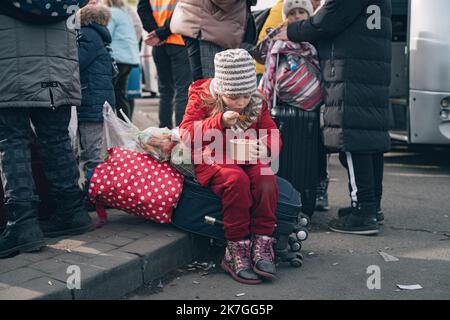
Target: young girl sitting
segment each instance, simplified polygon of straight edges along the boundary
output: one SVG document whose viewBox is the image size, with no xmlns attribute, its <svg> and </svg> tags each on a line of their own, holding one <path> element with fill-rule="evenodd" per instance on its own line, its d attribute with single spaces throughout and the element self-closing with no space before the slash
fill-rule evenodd
<svg viewBox="0 0 450 320">
<path fill-rule="evenodd" d="M 211 79 L 199 80 L 192 84 L 189 91 L 189 101 L 180 128 L 182 139 L 193 145 L 201 145 L 201 147 L 193 150 L 193 154 L 199 151 L 203 159 L 210 160 L 199 163 L 194 158 L 196 178 L 202 186 L 210 186 L 213 192 L 221 198 L 225 236 L 228 241 L 222 267 L 237 281 L 249 284 L 261 283 L 262 278 L 273 278 L 276 272 L 275 267 L 272 235 L 274 231 L 276 219 L 275 214 L 278 196 L 278 190 L 275 177 L 268 164 L 263 164 L 261 160 L 269 155 L 274 158 L 281 143 L 276 125 L 271 118 L 267 106 L 262 97 L 257 91 L 255 63 L 250 55 L 244 49 L 231 49 L 216 54 L 214 62 L 215 66 L 215 77 Z M 264 132 L 250 152 L 255 162 L 240 164 L 226 157 L 226 163 L 218 160 L 217 154 L 224 152 L 227 145 L 226 134 L 231 132 L 248 131 L 251 129 Z M 211 151 L 211 143 L 204 137 L 213 131 L 221 133 L 222 150 Z M 198 137 L 199 130 L 203 137 Z M 276 142 L 278 148 L 273 147 Z M 203 141 L 194 141 L 200 138 Z M 214 155 L 216 160 L 211 160 Z"/>
</svg>

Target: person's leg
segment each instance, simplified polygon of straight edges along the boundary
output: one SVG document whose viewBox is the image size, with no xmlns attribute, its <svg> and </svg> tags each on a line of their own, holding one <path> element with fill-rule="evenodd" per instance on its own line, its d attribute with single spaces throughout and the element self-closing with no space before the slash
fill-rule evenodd
<svg viewBox="0 0 450 320">
<path fill-rule="evenodd" d="M 275 175 L 261 175 L 262 168 L 271 169 L 266 165 L 252 165 L 250 166 L 245 166 L 244 169 L 250 180 L 250 189 L 252 194 L 253 204 L 251 208 L 251 233 L 253 236 L 252 259 L 254 266 L 254 271 L 261 276 L 272 278 L 276 274 L 275 259 L 275 255 L 273 247 L 275 239 L 272 236 L 275 230 L 276 218 L 276 212 L 278 196 L 278 188 Z"/>
<path fill-rule="evenodd" d="M 21 109 L 5 108 L 0 110 L 0 169 L 4 193 L 5 211 L 5 215 L 8 222 L 4 232 L 0 237 L 0 259 L 19 252 L 30 252 L 40 250 L 45 244 L 42 232 L 39 226 L 37 208 L 38 198 L 32 174 L 30 145 L 32 133 L 30 125 L 29 114 L 28 109 Z"/>
<path fill-rule="evenodd" d="M 79 124 L 78 132 L 79 130 L 80 148 L 81 149 L 80 156 L 80 160 L 86 170 L 94 170 L 97 165 L 103 161 L 101 153 L 103 149 L 103 123 L 97 123 L 83 122 Z"/>
<path fill-rule="evenodd" d="M 167 45 L 167 51 L 170 55 L 172 70 L 173 86 L 175 90 L 174 102 L 176 126 L 178 126 L 181 124 L 185 111 L 186 106 L 188 101 L 188 93 L 189 87 L 192 81 L 192 77 L 190 68 L 188 66 L 189 62 L 186 47 L 182 46 L 174 45 Z"/>
<path fill-rule="evenodd" d="M 322 133 L 320 133 L 319 145 L 318 152 L 319 163 L 318 164 L 319 183 L 318 183 L 316 199 L 316 210 L 321 211 L 325 211 L 329 210 L 328 197 L 328 191 L 327 193 L 329 181 L 328 170 L 328 156 L 327 151 L 323 143 Z"/>
<path fill-rule="evenodd" d="M 278 188 L 275 175 L 261 175 L 261 169 L 265 168 L 270 171 L 270 167 L 266 165 L 252 165 L 243 167 L 250 180 L 250 188 L 252 196 L 253 204 L 250 210 L 251 214 L 251 234 L 255 235 L 255 234 L 259 235 L 272 236 L 275 228 L 276 220 L 276 212 L 278 197 Z"/>
<path fill-rule="evenodd" d="M 374 179 L 375 197 L 377 208 L 377 220 L 379 224 L 382 224 L 384 220 L 384 215 L 381 206 L 383 187 L 384 162 L 384 153 L 376 153 L 372 155 L 373 159 Z"/>
<path fill-rule="evenodd" d="M 243 169 L 236 165 L 221 165 L 221 169 L 212 177 L 210 184 L 211 190 L 222 199 L 222 208 L 225 236 L 227 240 L 239 241 L 250 237 L 250 209 L 252 205 L 252 195 L 250 189 L 250 181 Z"/>
<path fill-rule="evenodd" d="M 193 81 L 197 81 L 198 80 L 203 79 L 202 67 L 200 51 L 200 47 L 199 40 L 187 37 L 183 37 L 184 40 L 186 44 L 186 46 L 188 53 L 189 62 L 191 70 Z"/>
<path fill-rule="evenodd" d="M 160 97 L 159 112 L 159 128 L 167 127 L 172 130 L 173 124 L 172 118 L 173 112 L 173 102 L 174 92 L 172 72 L 172 68 L 170 58 L 166 51 L 166 45 L 162 45 L 153 48 L 153 55 L 155 62 L 157 70 L 158 76 L 158 84 Z"/>
<path fill-rule="evenodd" d="M 204 78 L 213 78 L 215 73 L 214 60 L 215 55 L 219 52 L 224 51 L 223 48 L 213 43 L 206 41 L 199 40 L 200 52 L 202 69 L 202 73 Z"/>
<path fill-rule="evenodd" d="M 130 107 L 130 112 L 129 119 L 132 120 L 133 115 L 135 107 L 135 98 L 129 98 L 128 100 Z"/>
<path fill-rule="evenodd" d="M 250 225 L 250 208 L 252 204 L 252 195 L 250 191 L 250 180 L 243 170 L 239 166 L 233 165 L 223 165 L 219 171 L 215 174 L 211 180 L 211 190 L 221 198 L 225 237 L 228 240 L 224 258 L 222 262 L 223 269 L 229 273 L 236 281 L 251 284 L 261 283 L 261 279 L 253 270 L 251 258 L 251 245 L 249 225 Z"/>
<path fill-rule="evenodd" d="M 85 174 L 85 178 L 91 177 L 97 165 L 103 162 L 103 123 L 80 122 L 78 128 L 78 132 L 80 151 L 80 162 Z M 89 189 L 88 181 L 86 181 L 83 190 L 83 200 L 85 208 L 89 211 L 95 211 L 95 206 L 88 198 L 88 187 Z"/>
<path fill-rule="evenodd" d="M 127 95 L 128 85 L 128 78 L 132 68 L 132 66 L 128 64 L 117 64 L 119 71 L 119 73 L 113 80 L 116 102 L 116 110 L 122 109 L 126 116 L 130 118 L 130 107 Z M 120 112 L 118 112 L 118 116 L 122 119 L 122 116 Z"/>
<path fill-rule="evenodd" d="M 63 106 L 55 109 L 37 108 L 32 109 L 31 114 L 31 119 L 36 132 L 38 147 L 42 157 L 45 175 L 50 184 L 50 194 L 54 196 L 57 208 L 57 212 L 47 221 L 40 224 L 45 235 L 51 237 L 84 233 L 92 229 L 92 225 L 91 220 L 83 205 L 82 196 L 82 192 L 78 186 L 79 175 L 78 166 L 71 145 L 70 139 L 68 133 L 68 125 L 70 121 L 71 110 L 69 106 Z"/>
<path fill-rule="evenodd" d="M 338 232 L 368 235 L 377 234 L 379 230 L 376 221 L 376 210 L 374 184 L 373 166 L 372 155 L 346 152 L 345 154 L 341 154 L 340 158 L 347 168 L 349 180 L 350 195 L 352 203 L 352 208 L 348 214 L 342 215 L 337 219 L 330 222 L 329 226 L 331 230 Z"/>
</svg>

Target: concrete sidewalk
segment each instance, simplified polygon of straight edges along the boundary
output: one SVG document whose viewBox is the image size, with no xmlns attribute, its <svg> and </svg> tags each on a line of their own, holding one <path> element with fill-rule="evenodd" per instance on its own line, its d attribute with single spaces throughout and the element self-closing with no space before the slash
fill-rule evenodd
<svg viewBox="0 0 450 320">
<path fill-rule="evenodd" d="M 118 210 L 109 210 L 109 221 L 104 227 L 83 235 L 60 239 L 48 239 L 48 245 L 42 252 L 21 254 L 12 258 L 0 260 L 0 299 L 62 299 L 69 300 L 98 299 L 117 299 L 172 271 L 198 258 L 209 244 L 208 240 L 196 238 L 169 225 L 160 225 L 147 221 L 140 217 L 131 216 Z M 67 273 L 69 266 L 79 266 L 81 273 L 81 289 L 67 289 L 67 281 L 73 273 Z"/>
</svg>

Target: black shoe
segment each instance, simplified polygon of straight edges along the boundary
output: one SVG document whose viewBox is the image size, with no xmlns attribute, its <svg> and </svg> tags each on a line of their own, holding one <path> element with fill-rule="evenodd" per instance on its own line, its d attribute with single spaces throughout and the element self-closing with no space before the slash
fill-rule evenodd
<svg viewBox="0 0 450 320">
<path fill-rule="evenodd" d="M 322 194 L 317 194 L 316 199 L 316 205 L 315 210 L 318 211 L 328 211 L 329 209 L 328 198 L 328 194 L 327 192 Z"/>
<path fill-rule="evenodd" d="M 91 219 L 84 206 L 81 190 L 80 192 L 76 192 L 63 194 L 58 194 L 55 199 L 57 208 L 56 212 L 49 220 L 41 222 L 41 227 L 45 237 L 57 237 L 67 235 L 76 235 L 85 233 L 94 229 Z"/>
<path fill-rule="evenodd" d="M 338 217 L 343 217 L 351 213 L 352 209 L 352 207 L 344 207 L 346 208 L 342 208 L 338 209 Z M 384 214 L 382 210 L 380 209 L 378 209 L 376 213 L 376 219 L 378 224 L 381 225 L 384 223 Z"/>
<path fill-rule="evenodd" d="M 327 190 L 328 188 L 329 178 L 320 181 L 318 187 L 317 185 L 316 202 L 315 210 L 318 211 L 328 211 L 329 209 L 328 198 L 328 194 Z"/>
<path fill-rule="evenodd" d="M 84 199 L 84 206 L 87 212 L 94 212 L 96 211 L 96 207 L 95 204 L 93 204 L 90 200 L 86 199 Z"/>
<path fill-rule="evenodd" d="M 342 216 L 337 219 L 333 220 L 329 223 L 329 227 L 332 231 L 351 234 L 368 235 L 376 235 L 379 231 L 377 222 L 376 217 L 376 205 L 369 203 L 361 203 L 357 205 L 357 207 L 353 208 L 349 214 Z"/>
<path fill-rule="evenodd" d="M 15 202 L 11 203 L 5 204 L 4 208 L 8 222 L 0 238 L 0 258 L 4 258 L 18 253 L 39 251 L 46 246 L 42 232 L 39 226 L 36 202 Z"/>
</svg>

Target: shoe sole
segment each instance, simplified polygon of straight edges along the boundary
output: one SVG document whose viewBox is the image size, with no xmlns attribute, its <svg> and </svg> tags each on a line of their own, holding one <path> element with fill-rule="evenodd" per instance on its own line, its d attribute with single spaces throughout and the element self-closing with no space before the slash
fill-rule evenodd
<svg viewBox="0 0 450 320">
<path fill-rule="evenodd" d="M 49 238 L 53 238 L 57 237 L 64 236 L 78 235 L 86 233 L 94 230 L 94 226 L 92 225 L 88 226 L 90 227 L 83 226 L 85 227 L 76 228 L 62 231 L 52 232 L 47 232 L 49 233 L 44 232 L 44 236 Z"/>
<path fill-rule="evenodd" d="M 323 212 L 324 211 L 329 211 L 330 208 L 328 206 L 326 207 L 319 206 L 315 208 L 315 211 Z"/>
<path fill-rule="evenodd" d="M 364 230 L 358 231 L 342 230 L 336 229 L 332 227 L 329 227 L 329 229 L 335 232 L 348 234 L 365 235 L 377 235 L 379 232 L 379 230 Z"/>
<path fill-rule="evenodd" d="M 380 225 L 384 225 L 384 220 L 380 220 L 379 222 L 377 219 L 377 224 Z M 338 216 L 340 218 L 343 216 Z"/>
<path fill-rule="evenodd" d="M 253 271 L 257 274 L 267 279 L 272 280 L 276 279 L 276 275 L 274 274 L 265 272 L 260 270 L 255 267 L 253 267 Z"/>
<path fill-rule="evenodd" d="M 45 246 L 46 248 L 46 243 L 43 241 L 36 241 L 38 242 L 29 243 L 15 247 L 1 253 L 0 254 L 0 258 L 5 258 L 10 256 L 16 253 L 28 253 L 41 251 Z"/>
<path fill-rule="evenodd" d="M 384 219 L 382 220 L 378 220 L 377 218 L 377 224 L 379 225 L 383 225 L 384 223 Z M 338 214 L 338 218 L 342 218 L 343 217 L 347 215 L 345 214 Z"/>
<path fill-rule="evenodd" d="M 230 274 L 235 281 L 245 284 L 258 284 L 262 283 L 262 280 L 248 280 L 240 278 L 222 261 L 221 266 L 226 272 L 230 273 Z"/>
</svg>

